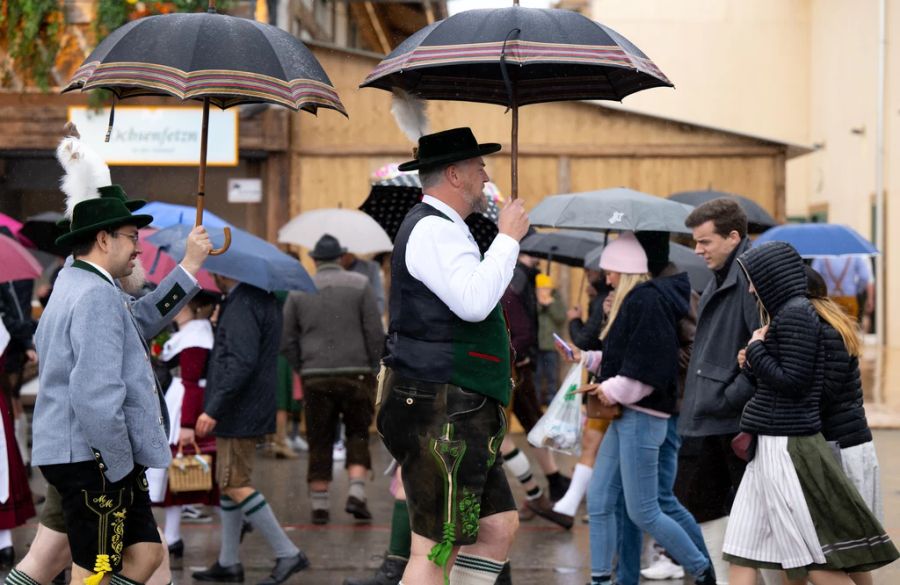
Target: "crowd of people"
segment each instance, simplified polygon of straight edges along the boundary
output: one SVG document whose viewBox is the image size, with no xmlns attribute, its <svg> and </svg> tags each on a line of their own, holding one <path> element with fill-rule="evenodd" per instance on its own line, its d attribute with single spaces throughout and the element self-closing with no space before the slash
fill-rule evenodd
<svg viewBox="0 0 900 585">
<path fill-rule="evenodd" d="M 308 450 L 306 477 L 313 525 L 330 523 L 333 470 L 339 444 L 349 483 L 344 509 L 357 523 L 372 522 L 365 489 L 372 467 L 370 428 L 373 424 L 393 460 L 391 533 L 384 561 L 373 577 L 347 577 L 345 585 L 474 585 L 513 582 L 509 555 L 519 524 L 540 516 L 568 530 L 586 497 L 592 585 L 636 585 L 639 580 L 691 576 L 698 585 L 754 585 L 761 569 L 774 582 L 870 585 L 875 570 L 900 556 L 884 529 L 878 462 L 862 402 L 858 305 L 830 300 L 828 281 L 850 290 L 848 272 L 832 263 L 807 265 L 787 243 L 751 244 L 745 214 L 736 202 L 721 198 L 695 208 L 685 222 L 714 277 L 704 291 L 693 291 L 688 277 L 669 261 L 670 233 L 624 232 L 607 242 L 597 266 L 588 267 L 590 305 L 567 309 L 554 282 L 517 244 L 530 230 L 523 202 L 514 200 L 499 213 L 497 236 L 485 252 L 479 249 L 464 219 L 484 209 L 485 158 L 501 146 L 479 143 L 467 127 L 422 136 L 414 159 L 399 168 L 418 172 L 425 196 L 408 213 L 394 240 L 387 298 L 377 264 L 354 258 L 334 236 L 324 235 L 311 251 L 317 292 L 273 292 L 215 273 L 216 292 L 201 289 L 196 277 L 212 247 L 202 226 L 191 231 L 182 262 L 153 291 L 142 287 L 138 230 L 153 219 L 105 174 L 72 170 L 85 146 L 72 136 L 60 144 L 60 160 L 70 175 L 91 176 L 93 181 L 63 181 L 68 203 L 67 231 L 59 240 L 72 250 L 54 285 L 35 331 L 12 285 L 0 287 L 0 311 L 11 342 L 3 355 L 0 447 L 0 558 L 11 585 L 47 585 L 71 564 L 72 580 L 94 585 L 170 584 L 169 557 L 185 555 L 180 526 L 186 505 L 219 507 L 219 554 L 209 567 L 191 574 L 196 581 L 244 582 L 240 542 L 250 529 L 265 538 L 276 563 L 261 585 L 278 585 L 313 563 L 287 535 L 252 477 L 258 443 L 268 441 L 270 454 L 295 459 L 295 450 Z M 522 449 L 507 434 L 512 414 L 530 432 L 559 388 L 561 360 L 580 364 L 585 373 L 577 392 L 586 404 L 580 456 L 568 478 L 549 448 Z M 36 515 L 15 430 L 21 407 L 13 400 L 25 363 L 38 360 L 40 388 L 33 415 L 33 448 L 26 460 L 40 469 L 48 485 L 34 542 L 14 569 L 11 530 Z M 302 404 L 307 440 L 288 435 L 287 424 Z M 209 481 L 184 486 L 173 479 L 189 466 Z M 574 353 L 561 353 L 553 337 L 567 326 Z M 526 498 L 517 506 L 507 475 L 519 481 Z M 159 529 L 152 508 L 161 508 L 164 523 Z M 547 480 L 542 486 L 528 452 Z"/>
</svg>

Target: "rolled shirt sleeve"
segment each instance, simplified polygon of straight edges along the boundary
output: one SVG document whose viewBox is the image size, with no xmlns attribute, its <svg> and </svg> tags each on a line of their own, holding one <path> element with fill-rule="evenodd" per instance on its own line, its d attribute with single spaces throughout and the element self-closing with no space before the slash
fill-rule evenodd
<svg viewBox="0 0 900 585">
<path fill-rule="evenodd" d="M 410 274 L 424 284 L 462 320 L 470 322 L 479 322 L 484 320 L 496 306 L 512 278 L 519 250 L 519 242 L 504 234 L 498 234 L 482 259 L 478 246 L 461 217 L 446 205 L 427 195 L 423 200 L 451 218 L 451 222 L 437 216 L 430 216 L 420 220 L 412 230 L 407 244 L 405 261 Z"/>
</svg>

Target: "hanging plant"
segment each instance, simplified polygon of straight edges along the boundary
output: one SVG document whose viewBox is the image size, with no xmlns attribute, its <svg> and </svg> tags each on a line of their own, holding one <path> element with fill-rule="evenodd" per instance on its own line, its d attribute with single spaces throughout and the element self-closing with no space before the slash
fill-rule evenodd
<svg viewBox="0 0 900 585">
<path fill-rule="evenodd" d="M 59 49 L 64 17 L 58 0 L 0 0 L 0 36 L 6 39 L 6 50 L 13 61 L 13 67 L 16 71 L 34 82 L 42 91 L 47 91 L 51 85 L 50 76 Z"/>
</svg>

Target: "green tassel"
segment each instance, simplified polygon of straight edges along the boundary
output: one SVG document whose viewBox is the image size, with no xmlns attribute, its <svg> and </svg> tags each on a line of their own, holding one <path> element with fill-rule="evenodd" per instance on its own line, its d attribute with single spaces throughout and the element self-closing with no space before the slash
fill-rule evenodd
<svg viewBox="0 0 900 585">
<path fill-rule="evenodd" d="M 428 560 L 443 568 L 444 584 L 449 585 L 449 578 L 448 563 L 453 549 L 455 537 L 455 526 L 451 523 L 444 523 L 443 530 L 443 540 L 432 548 L 428 556 Z"/>
</svg>

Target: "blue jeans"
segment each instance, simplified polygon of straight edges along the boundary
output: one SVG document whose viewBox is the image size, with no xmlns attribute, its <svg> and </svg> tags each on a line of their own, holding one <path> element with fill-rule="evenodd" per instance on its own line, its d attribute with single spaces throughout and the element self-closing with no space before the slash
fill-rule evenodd
<svg viewBox="0 0 900 585">
<path fill-rule="evenodd" d="M 681 444 L 681 438 L 677 432 L 678 415 L 673 415 L 668 421 L 667 435 L 659 450 L 658 497 L 661 511 L 677 522 L 704 556 L 710 558 L 700 527 L 694 518 L 674 495 L 674 484 L 677 472 L 678 455 Z M 640 578 L 640 565 L 643 541 L 643 533 L 625 513 L 624 499 L 620 498 L 617 513 L 618 528 L 620 536 L 618 552 L 618 562 L 616 568 L 616 580 L 618 585 L 638 585 Z"/>
<path fill-rule="evenodd" d="M 667 420 L 626 408 L 622 417 L 611 424 L 600 447 L 587 495 L 590 521 L 590 542 L 592 575 L 610 575 L 618 540 L 617 512 L 620 498 L 624 499 L 627 515 L 640 531 L 648 532 L 692 575 L 699 576 L 709 565 L 708 555 L 695 544 L 692 538 L 676 520 L 661 509 L 659 486 L 661 475 L 668 475 L 669 494 L 674 480 L 674 470 L 671 463 L 666 471 L 661 471 L 661 448 L 666 441 L 670 426 Z M 695 522 L 696 534 L 702 543 L 702 536 Z M 633 542 L 622 547 L 633 549 Z M 633 567 L 633 561 L 622 560 L 629 565 Z M 637 544 L 638 560 L 641 546 Z M 685 515 L 690 516 L 679 504 Z"/>
</svg>

